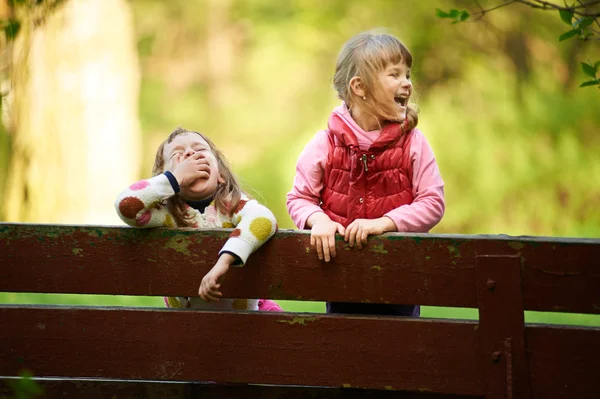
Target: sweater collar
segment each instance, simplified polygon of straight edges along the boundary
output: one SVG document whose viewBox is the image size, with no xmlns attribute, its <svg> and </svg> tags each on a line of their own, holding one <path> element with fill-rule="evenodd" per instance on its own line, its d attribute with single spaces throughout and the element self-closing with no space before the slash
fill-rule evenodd
<svg viewBox="0 0 600 399">
<path fill-rule="evenodd" d="M 346 104 L 345 103 L 335 108 L 330 117 L 328 123 L 328 128 L 341 143 L 349 147 L 354 147 L 358 149 L 358 141 L 356 136 L 356 132 L 365 132 L 356 123 L 352 117 Z M 389 146 L 394 145 L 403 135 L 404 131 L 399 123 L 388 123 L 379 131 L 379 135 L 369 148 L 369 151 L 382 150 Z"/>
<path fill-rule="evenodd" d="M 205 209 L 210 205 L 214 198 L 213 196 L 209 197 L 209 198 L 197 201 L 186 201 L 186 204 L 202 213 L 204 213 Z"/>
</svg>

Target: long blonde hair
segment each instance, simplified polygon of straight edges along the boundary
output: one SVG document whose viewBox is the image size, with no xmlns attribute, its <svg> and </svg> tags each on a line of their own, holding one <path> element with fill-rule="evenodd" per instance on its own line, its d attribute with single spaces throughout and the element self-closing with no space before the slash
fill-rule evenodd
<svg viewBox="0 0 600 399">
<path fill-rule="evenodd" d="M 367 107 L 367 111 L 379 120 L 397 121 L 398 117 L 397 107 L 386 97 L 377 75 L 389 65 L 403 62 L 408 68 L 412 67 L 412 56 L 408 49 L 395 37 L 389 34 L 372 31 L 366 31 L 358 34 L 347 41 L 342 48 L 337 60 L 335 73 L 333 79 L 333 84 L 339 98 L 345 102 L 350 109 L 357 102 L 357 97 L 350 87 L 350 82 L 353 77 L 359 77 L 365 85 L 366 100 L 359 99 Z M 406 132 L 411 130 L 418 125 L 418 111 L 414 103 L 407 104 Z"/>
<path fill-rule="evenodd" d="M 184 134 L 197 134 L 207 142 L 217 161 L 220 175 L 225 182 L 218 185 L 213 198 L 216 208 L 222 213 L 231 216 L 240 202 L 242 190 L 236 178 L 232 172 L 228 162 L 223 154 L 210 139 L 203 134 L 193 131 L 189 131 L 179 127 L 170 134 L 167 139 L 160 144 L 156 152 L 154 165 L 152 171 L 153 177 L 164 172 L 165 161 L 163 153 L 165 145 L 172 142 L 175 137 Z M 179 227 L 191 227 L 193 215 L 188 212 L 189 207 L 179 195 L 175 195 L 166 200 L 167 206 Z"/>
</svg>

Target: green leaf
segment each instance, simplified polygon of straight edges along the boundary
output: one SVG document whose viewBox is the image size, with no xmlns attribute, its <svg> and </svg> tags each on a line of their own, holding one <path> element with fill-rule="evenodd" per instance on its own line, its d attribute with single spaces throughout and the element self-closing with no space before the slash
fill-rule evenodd
<svg viewBox="0 0 600 399">
<path fill-rule="evenodd" d="M 598 61 L 594 64 L 594 67 L 597 71 L 600 66 L 600 61 Z"/>
<path fill-rule="evenodd" d="M 579 29 L 584 29 L 594 23 L 595 19 L 596 18 L 590 17 L 579 18 L 573 25 L 573 28 L 575 28 L 579 27 Z"/>
<path fill-rule="evenodd" d="M 449 18 L 450 16 L 450 14 L 445 12 L 438 8 L 437 10 L 436 8 L 436 16 L 440 18 Z"/>
<path fill-rule="evenodd" d="M 582 62 L 580 62 L 583 72 L 587 75 L 593 78 L 597 78 L 596 77 L 597 68 L 589 64 Z"/>
<path fill-rule="evenodd" d="M 16 37 L 18 33 L 20 28 L 20 24 L 19 21 L 13 20 L 8 20 L 6 24 L 5 25 L 4 29 L 6 37 L 8 40 L 12 40 Z"/>
<path fill-rule="evenodd" d="M 574 29 L 564 33 L 559 37 L 559 41 L 563 41 L 572 37 L 576 36 L 580 31 L 579 29 Z"/>
<path fill-rule="evenodd" d="M 460 22 L 464 22 L 466 20 L 470 17 L 470 14 L 465 10 L 452 9 L 447 12 L 441 10 L 440 8 L 436 9 L 436 16 L 440 18 L 449 18 L 454 19 L 453 24 Z"/>
<path fill-rule="evenodd" d="M 470 16 L 470 14 L 465 10 L 463 10 L 459 16 L 458 19 L 462 22 L 466 21 Z"/>
<path fill-rule="evenodd" d="M 569 10 L 559 10 L 560 17 L 563 22 L 569 25 L 571 25 L 571 23 L 574 13 Z"/>
<path fill-rule="evenodd" d="M 583 83 L 579 86 L 581 88 L 591 86 L 600 85 L 600 81 L 598 80 L 591 80 Z"/>
</svg>

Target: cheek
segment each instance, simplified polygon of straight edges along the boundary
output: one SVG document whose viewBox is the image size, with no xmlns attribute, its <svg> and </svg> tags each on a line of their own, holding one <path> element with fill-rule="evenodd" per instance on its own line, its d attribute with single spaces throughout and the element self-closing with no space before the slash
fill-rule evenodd
<svg viewBox="0 0 600 399">
<path fill-rule="evenodd" d="M 172 171 L 174 169 L 175 163 L 174 159 L 171 159 L 165 163 L 165 165 L 164 169 L 167 170 Z"/>
</svg>

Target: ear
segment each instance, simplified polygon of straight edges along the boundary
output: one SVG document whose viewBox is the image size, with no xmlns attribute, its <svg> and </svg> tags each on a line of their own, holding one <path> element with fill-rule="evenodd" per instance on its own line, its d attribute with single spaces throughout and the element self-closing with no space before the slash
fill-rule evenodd
<svg viewBox="0 0 600 399">
<path fill-rule="evenodd" d="M 221 184 L 225 184 L 225 180 L 220 174 L 218 178 L 218 183 Z"/>
<path fill-rule="evenodd" d="M 350 80 L 349 84 L 351 89 L 354 94 L 360 97 L 364 97 L 365 95 L 365 88 L 363 83 L 360 77 L 356 76 L 355 76 Z"/>
</svg>

